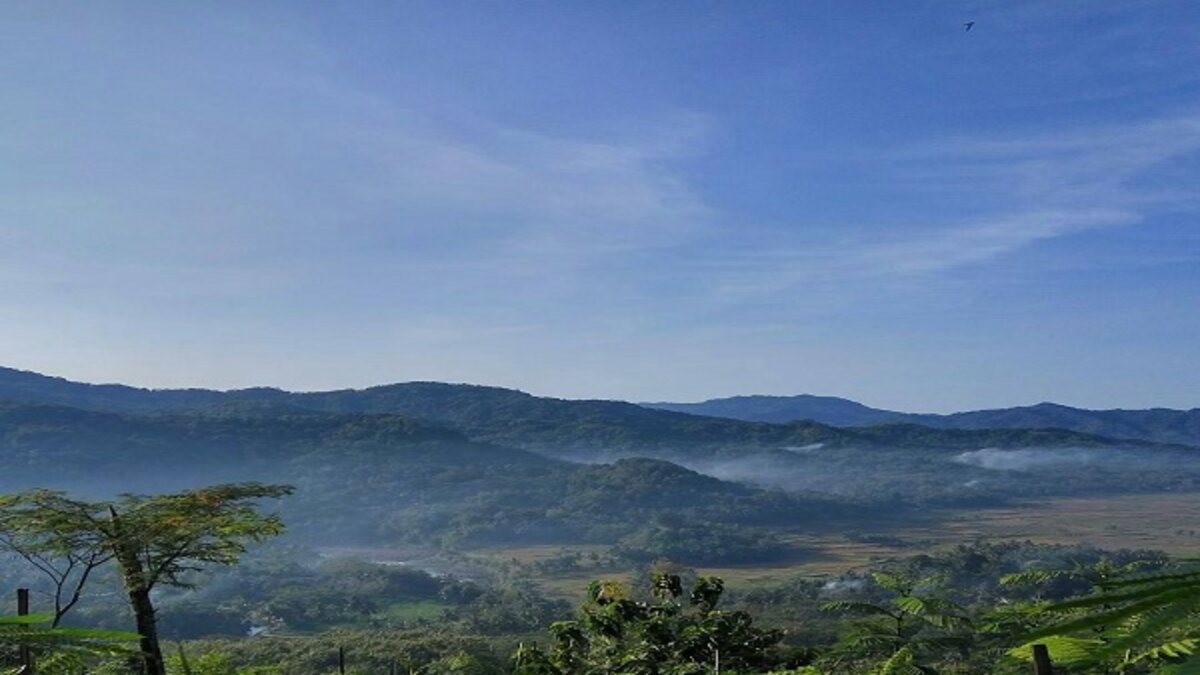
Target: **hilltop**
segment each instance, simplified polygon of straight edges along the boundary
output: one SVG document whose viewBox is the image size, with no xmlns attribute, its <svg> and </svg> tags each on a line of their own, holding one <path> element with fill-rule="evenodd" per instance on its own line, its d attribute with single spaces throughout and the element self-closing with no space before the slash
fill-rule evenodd
<svg viewBox="0 0 1200 675">
<path fill-rule="evenodd" d="M 1092 410 L 1045 402 L 1029 406 L 938 414 L 907 413 L 869 407 L 858 402 L 842 398 L 807 395 L 792 396 L 741 396 L 713 399 L 696 403 L 650 402 L 642 405 L 656 409 L 750 421 L 785 423 L 804 420 L 842 427 L 898 423 L 917 424 L 941 429 L 1056 428 L 1114 438 L 1200 446 L 1200 409 L 1178 410 L 1159 408 L 1140 410 L 1115 409 L 1107 410 Z"/>
<path fill-rule="evenodd" d="M 556 399 L 498 387 L 430 382 L 398 383 L 367 388 L 316 392 L 289 392 L 268 387 L 225 391 L 198 389 L 154 390 L 115 384 L 94 385 L 9 369 L 0 369 L 0 400 L 59 405 L 87 410 L 133 414 L 211 414 L 220 410 L 301 411 L 346 414 L 378 414 L 395 415 L 451 427 L 474 440 L 503 444 L 563 456 L 628 456 L 630 452 L 656 453 L 754 447 L 773 448 L 820 444 L 833 447 L 884 446 L 918 448 L 1022 447 L 1029 446 L 1107 446 L 1123 444 L 1094 433 L 1052 429 L 1048 427 L 985 429 L 975 427 L 918 429 L 907 419 L 893 420 L 902 423 L 867 429 L 849 429 L 814 421 L 767 422 L 662 410 L 621 401 Z"/>
</svg>

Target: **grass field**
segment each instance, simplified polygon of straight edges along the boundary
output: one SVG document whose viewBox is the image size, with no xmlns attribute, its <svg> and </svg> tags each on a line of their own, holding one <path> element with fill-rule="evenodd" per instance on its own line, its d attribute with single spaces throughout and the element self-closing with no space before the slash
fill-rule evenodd
<svg viewBox="0 0 1200 675">
<path fill-rule="evenodd" d="M 792 565 L 744 568 L 705 568 L 703 572 L 722 575 L 729 581 L 761 581 L 797 573 L 836 573 L 867 566 L 878 560 L 912 555 L 980 540 L 1028 540 L 1039 543 L 1088 544 L 1107 549 L 1134 548 L 1156 549 L 1180 556 L 1200 554 L 1200 493 L 1049 499 L 1003 508 L 931 513 L 928 521 L 916 526 L 893 525 L 879 530 L 878 534 L 894 537 L 906 545 L 892 545 L 854 541 L 838 533 L 799 535 L 792 538 L 796 546 L 812 552 L 808 559 Z"/>
<path fill-rule="evenodd" d="M 981 540 L 1029 540 L 1040 543 L 1088 544 L 1107 549 L 1132 548 L 1159 549 L 1174 555 L 1193 555 L 1200 552 L 1200 493 L 1045 499 L 1002 508 L 929 512 L 918 523 L 902 522 L 881 523 L 867 534 L 860 528 L 855 537 L 842 530 L 795 533 L 786 538 L 796 548 L 793 558 L 767 565 L 698 568 L 699 573 L 720 575 L 727 583 L 741 587 L 772 583 L 796 574 L 822 575 L 863 568 L 883 559 L 904 557 Z M 572 599 L 581 597 L 591 579 L 628 579 L 629 570 L 595 568 L 544 574 L 539 581 L 549 593 Z M 575 547 L 549 546 L 489 550 L 483 555 L 494 560 L 516 560 L 529 564 L 562 554 L 566 551 L 601 552 L 605 547 Z"/>
</svg>

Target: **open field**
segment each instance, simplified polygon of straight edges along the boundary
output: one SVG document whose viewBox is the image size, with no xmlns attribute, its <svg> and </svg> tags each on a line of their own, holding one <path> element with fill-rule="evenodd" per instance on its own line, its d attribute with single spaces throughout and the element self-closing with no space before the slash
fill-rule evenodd
<svg viewBox="0 0 1200 675">
<path fill-rule="evenodd" d="M 843 530 L 797 533 L 786 537 L 795 547 L 796 555 L 788 560 L 764 565 L 698 568 L 700 573 L 720 575 L 730 584 L 741 586 L 769 584 L 796 574 L 833 574 L 864 567 L 883 559 L 911 556 L 978 540 L 1029 540 L 1040 543 L 1087 544 L 1109 549 L 1130 548 L 1160 549 L 1174 555 L 1200 554 L 1200 493 L 1042 499 L 1004 508 L 931 512 L 919 523 L 882 523 L 870 530 L 860 527 L 853 533 Z M 538 574 L 545 589 L 554 595 L 574 599 L 581 596 L 591 578 L 628 579 L 629 570 L 586 568 Z M 605 546 L 532 546 L 507 549 L 493 549 L 477 553 L 494 561 L 515 559 L 528 565 L 573 551 L 602 554 Z"/>
<path fill-rule="evenodd" d="M 1040 543 L 1088 544 L 1107 549 L 1138 548 L 1163 550 L 1173 555 L 1192 555 L 1200 552 L 1200 493 L 1046 499 L 1003 508 L 931 513 L 929 521 L 916 526 L 887 526 L 871 533 L 887 544 L 862 540 L 874 538 L 863 536 L 856 541 L 840 533 L 803 534 L 790 538 L 796 545 L 811 552 L 810 556 L 797 564 L 779 566 L 706 568 L 702 572 L 721 575 L 729 581 L 762 582 L 796 573 L 811 574 L 837 573 L 866 566 L 881 559 L 909 556 L 977 540 L 1029 540 Z"/>
<path fill-rule="evenodd" d="M 1102 548 L 1142 548 L 1163 550 L 1174 555 L 1190 555 L 1200 552 L 1200 493 L 1046 499 L 1003 508 L 931 513 L 929 521 L 916 526 L 886 526 L 873 533 L 888 544 L 864 541 L 872 537 L 858 537 L 856 542 L 841 533 L 800 534 L 792 538 L 797 546 L 811 551 L 811 556 L 797 564 L 746 568 L 705 568 L 703 572 L 721 575 L 730 581 L 760 582 L 796 573 L 816 574 L 835 573 L 866 566 L 880 559 L 909 556 L 977 540 L 1029 540 L 1040 543 L 1089 544 Z"/>
</svg>

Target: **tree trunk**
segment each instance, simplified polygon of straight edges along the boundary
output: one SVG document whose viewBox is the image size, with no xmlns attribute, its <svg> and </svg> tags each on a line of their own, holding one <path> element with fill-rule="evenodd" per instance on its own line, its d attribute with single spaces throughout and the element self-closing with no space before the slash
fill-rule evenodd
<svg viewBox="0 0 1200 675">
<path fill-rule="evenodd" d="M 151 602 L 149 591 L 143 590 L 129 590 L 129 597 L 130 603 L 136 617 L 137 632 L 141 636 L 140 645 L 145 675 L 165 675 L 165 665 L 158 638 L 155 610 Z"/>
<path fill-rule="evenodd" d="M 122 524 L 115 510 L 110 507 L 111 520 L 113 527 L 113 551 L 121 572 L 123 583 L 128 594 L 130 605 L 135 615 L 137 631 L 140 636 L 140 647 L 144 675 L 166 675 L 165 664 L 158 637 L 156 615 L 150 596 L 150 586 L 147 582 L 144 568 L 135 544 L 123 533 Z"/>
</svg>

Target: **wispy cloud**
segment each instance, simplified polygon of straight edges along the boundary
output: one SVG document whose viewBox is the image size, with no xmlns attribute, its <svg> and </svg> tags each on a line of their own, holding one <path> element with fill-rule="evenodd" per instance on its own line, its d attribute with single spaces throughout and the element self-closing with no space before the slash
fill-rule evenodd
<svg viewBox="0 0 1200 675">
<path fill-rule="evenodd" d="M 441 286 L 494 289 L 522 278 L 568 287 L 588 280 L 572 276 L 579 270 L 652 249 L 672 246 L 706 224 L 713 213 L 675 168 L 706 142 L 708 120 L 700 114 L 679 113 L 620 137 L 567 137 L 485 122 L 465 130 L 440 123 L 435 114 L 411 111 L 401 102 L 305 74 L 279 75 L 267 79 L 271 95 L 254 107 L 237 100 L 199 120 L 183 109 L 189 94 L 180 94 L 168 115 L 150 106 L 108 122 L 121 144 L 97 136 L 77 145 L 48 146 L 21 140 L 49 136 L 40 130 L 14 128 L 0 138 L 30 163 L 73 165 L 78 176 L 52 180 L 10 168 L 1 177 L 0 278 L 29 287 L 32 281 L 93 289 L 109 297 L 169 294 L 244 296 L 251 291 L 353 282 L 365 275 L 387 275 L 402 282 L 418 278 L 429 291 Z M 291 117 L 292 127 L 275 130 L 271 121 Z M 228 284 L 212 281 L 211 276 L 242 280 Z"/>
<path fill-rule="evenodd" d="M 881 275 L 930 273 L 983 261 L 1012 252 L 1036 242 L 1102 227 L 1128 224 L 1137 221 L 1137 215 L 1127 211 L 1102 209 L 1024 212 L 940 230 L 894 242 L 869 245 L 852 257 L 857 269 Z"/>
<path fill-rule="evenodd" d="M 380 135 L 383 142 L 369 149 L 386 169 L 374 184 L 375 197 L 400 213 L 419 212 L 429 227 L 440 228 L 453 237 L 459 229 L 474 235 L 472 245 L 484 244 L 494 254 L 565 259 L 586 258 L 672 244 L 704 223 L 712 215 L 698 194 L 673 170 L 671 163 L 690 153 L 693 144 L 702 143 L 706 127 L 700 117 L 684 116 L 685 133 L 676 125 L 640 139 L 616 141 L 558 138 L 523 130 L 490 128 L 486 141 L 472 142 L 392 131 Z M 403 229 L 407 224 L 397 221 L 393 226 Z"/>
<path fill-rule="evenodd" d="M 1025 137 L 991 138 L 958 138 L 895 151 L 874 159 L 888 168 L 891 189 L 928 199 L 935 222 L 847 223 L 847 233 L 793 248 L 774 246 L 771 250 L 745 254 L 737 268 L 724 267 L 719 296 L 731 299 L 783 292 L 790 288 L 817 283 L 852 284 L 921 278 L 949 270 L 987 263 L 1045 241 L 1101 229 L 1133 225 L 1164 211 L 1190 211 L 1200 206 L 1200 199 L 1184 178 L 1172 175 L 1174 163 L 1191 159 L 1200 153 L 1200 116 L 1188 115 L 1124 126 L 1106 126 Z M 827 232 L 837 232 L 838 226 L 825 226 Z"/>
</svg>

